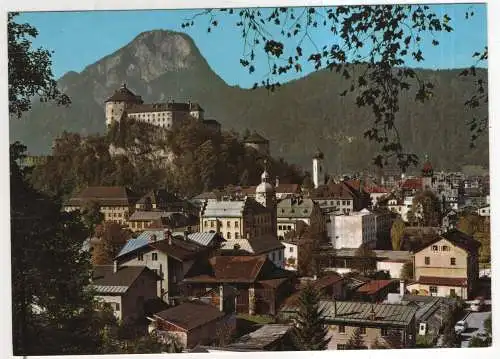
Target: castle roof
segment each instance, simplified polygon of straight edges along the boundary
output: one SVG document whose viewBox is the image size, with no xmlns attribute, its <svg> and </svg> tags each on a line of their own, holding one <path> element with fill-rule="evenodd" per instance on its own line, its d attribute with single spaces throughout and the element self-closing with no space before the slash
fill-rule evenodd
<svg viewBox="0 0 500 359">
<path fill-rule="evenodd" d="M 113 95 L 104 102 L 129 102 L 142 103 L 142 99 L 141 96 L 136 95 L 131 91 L 127 88 L 125 84 L 123 84 L 119 89 L 115 91 Z"/>
<path fill-rule="evenodd" d="M 270 142 L 268 140 L 256 132 L 253 132 L 251 135 L 247 136 L 244 140 L 245 143 L 262 143 L 262 144 Z"/>
</svg>

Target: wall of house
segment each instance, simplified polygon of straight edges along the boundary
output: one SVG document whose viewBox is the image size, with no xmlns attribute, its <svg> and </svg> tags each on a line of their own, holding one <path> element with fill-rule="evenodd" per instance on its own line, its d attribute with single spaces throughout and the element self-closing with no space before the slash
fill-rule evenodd
<svg viewBox="0 0 500 359">
<path fill-rule="evenodd" d="M 291 270 L 296 271 L 298 267 L 298 247 L 297 245 L 285 242 L 281 242 L 285 247 L 284 251 L 285 265 L 285 269 L 287 270 Z M 292 262 L 289 261 L 293 258 Z"/>
<path fill-rule="evenodd" d="M 96 300 L 104 302 L 110 304 L 111 308 L 113 309 L 113 313 L 116 319 L 118 320 L 122 320 L 123 316 L 122 307 L 123 309 L 121 295 L 99 295 L 95 296 Z M 118 310 L 117 308 L 117 303 L 119 306 Z"/>
<path fill-rule="evenodd" d="M 443 286 L 433 286 L 425 284 L 416 283 L 407 286 L 407 290 L 411 292 L 415 290 L 418 291 L 418 295 L 435 296 L 442 297 L 446 297 L 450 296 L 452 290 L 454 290 L 456 295 L 463 299 L 468 299 L 467 287 Z M 431 287 L 435 287 L 438 291 L 431 293 Z"/>
<path fill-rule="evenodd" d="M 385 261 L 377 261 L 377 271 L 386 271 L 390 273 L 391 278 L 399 278 L 400 276 L 401 270 L 406 262 Z"/>
<path fill-rule="evenodd" d="M 368 245 L 370 247 L 374 247 L 376 243 L 376 238 L 375 217 L 371 214 L 366 215 L 344 215 L 338 216 L 332 215 L 330 223 L 327 226 L 327 232 L 332 244 L 334 248 L 338 249 L 343 248 L 357 248 L 364 244 Z"/>
<path fill-rule="evenodd" d="M 135 319 L 144 319 L 144 303 L 148 300 L 157 298 L 157 284 L 153 276 L 143 273 L 122 297 L 122 306 L 123 320 L 124 322 Z"/>
<path fill-rule="evenodd" d="M 267 253 L 268 258 L 279 268 L 284 268 L 285 266 L 285 259 L 284 248 L 280 248 Z"/>
<path fill-rule="evenodd" d="M 203 345 L 212 343 L 216 337 L 217 333 L 224 330 L 229 330 L 230 333 L 234 332 L 236 325 L 235 316 L 229 315 L 217 320 L 216 320 L 194 329 L 188 332 L 187 337 L 187 348 L 192 348 L 199 344 Z"/>
<path fill-rule="evenodd" d="M 415 269 L 414 273 L 417 280 L 422 276 L 444 277 L 457 278 L 467 278 L 467 251 L 455 246 L 450 242 L 444 239 L 443 239 L 415 254 L 415 258 L 414 263 Z M 427 256 L 430 260 L 430 264 L 425 264 L 425 259 Z M 455 265 L 451 265 L 451 258 L 455 258 Z M 450 250 L 443 250 L 443 246 L 445 246 Z"/>
<path fill-rule="evenodd" d="M 109 126 L 112 122 L 116 121 L 120 121 L 122 115 L 125 109 L 125 103 L 123 102 L 113 102 L 109 101 L 111 102 L 107 102 L 105 106 L 106 124 L 107 125 Z"/>
<path fill-rule="evenodd" d="M 370 349 L 378 338 L 379 343 L 390 348 L 413 347 L 414 340 L 406 343 L 402 340 L 404 331 L 402 328 L 394 327 L 389 327 L 386 332 L 383 333 L 381 328 L 377 327 L 366 327 L 366 333 L 361 335 L 365 347 Z M 345 332 L 343 333 L 339 332 L 339 325 L 329 325 L 328 335 L 332 338 L 328 344 L 328 349 L 331 350 L 343 349 L 342 346 L 345 346 L 353 334 L 356 327 L 349 326 L 345 326 Z"/>
</svg>

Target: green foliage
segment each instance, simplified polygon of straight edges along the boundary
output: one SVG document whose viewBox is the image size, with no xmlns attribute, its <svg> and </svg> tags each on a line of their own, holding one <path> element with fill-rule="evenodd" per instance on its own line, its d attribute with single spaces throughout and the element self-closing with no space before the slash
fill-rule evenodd
<svg viewBox="0 0 500 359">
<path fill-rule="evenodd" d="M 492 315 L 489 316 L 489 317 L 485 319 L 483 324 L 486 332 L 488 334 L 491 336 L 492 334 Z"/>
<path fill-rule="evenodd" d="M 98 203 L 94 201 L 86 202 L 81 210 L 81 217 L 83 222 L 88 229 L 89 236 L 92 236 L 94 233 L 97 225 L 102 223 L 104 219 L 104 216 L 100 210 L 100 207 Z"/>
<path fill-rule="evenodd" d="M 401 243 L 404 233 L 405 229 L 405 225 L 401 218 L 397 218 L 394 222 L 391 229 L 391 235 L 392 249 L 395 250 L 400 250 L 401 248 Z"/>
<path fill-rule="evenodd" d="M 330 340 L 327 336 L 328 332 L 328 328 L 323 319 L 324 311 L 319 307 L 320 299 L 320 294 L 311 283 L 309 283 L 301 292 L 298 303 L 299 303 L 299 308 L 295 322 L 295 326 L 292 333 L 292 339 L 297 349 L 305 351 L 314 350 L 326 350 Z"/>
<path fill-rule="evenodd" d="M 477 336 L 472 336 L 472 337 L 469 342 L 469 346 L 467 346 L 471 348 L 474 347 L 488 347 L 491 345 L 491 341 L 490 338 L 485 338 L 483 339 Z"/>
<path fill-rule="evenodd" d="M 441 221 L 441 207 L 440 202 L 437 196 L 432 192 L 428 190 L 424 190 L 416 195 L 413 200 L 412 210 L 415 215 L 415 219 L 417 223 L 421 226 L 439 226 Z"/>
<path fill-rule="evenodd" d="M 51 55 L 51 51 L 41 48 L 34 50 L 32 47 L 32 39 L 37 38 L 38 32 L 36 28 L 26 23 L 22 24 L 15 22 L 15 17 L 20 14 L 12 12 L 8 14 L 8 22 L 7 26 L 8 34 L 8 72 L 9 94 L 9 111 L 10 115 L 18 119 L 22 116 L 23 112 L 30 110 L 33 98 L 38 97 L 41 102 L 53 101 L 59 104 L 68 105 L 70 101 L 69 97 L 61 93 L 58 88 L 57 83 L 53 78 Z"/>
<path fill-rule="evenodd" d="M 479 261 L 482 263 L 490 263 L 491 259 L 491 243 L 490 220 L 488 217 L 482 217 L 475 213 L 469 213 L 471 214 L 466 214 L 460 217 L 457 227 L 459 230 L 471 236 L 482 244 L 479 250 Z"/>
<path fill-rule="evenodd" d="M 406 280 L 413 279 L 413 263 L 411 262 L 406 262 L 401 269 L 400 277 L 401 279 Z"/>
<path fill-rule="evenodd" d="M 376 270 L 376 263 L 375 259 L 376 255 L 374 251 L 364 245 L 362 245 L 355 251 L 354 255 L 355 257 L 352 266 L 352 268 L 362 274 L 367 274 Z"/>
<path fill-rule="evenodd" d="M 103 232 L 99 236 L 99 242 L 94 246 L 94 250 L 92 252 L 92 263 L 95 265 L 102 265 L 111 264 L 113 260 L 130 237 L 129 231 L 122 229 L 121 224 L 106 221 Z"/>
<path fill-rule="evenodd" d="M 356 327 L 353 331 L 350 338 L 349 339 L 346 344 L 346 349 L 349 350 L 354 350 L 367 349 L 361 334 L 361 330 L 360 327 Z"/>
</svg>

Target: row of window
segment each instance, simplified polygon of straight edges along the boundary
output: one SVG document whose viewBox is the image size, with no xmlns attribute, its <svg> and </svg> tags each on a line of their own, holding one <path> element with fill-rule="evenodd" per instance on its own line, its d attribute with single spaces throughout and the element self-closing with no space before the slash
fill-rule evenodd
<svg viewBox="0 0 500 359">
<path fill-rule="evenodd" d="M 436 295 L 437 295 L 438 291 L 438 287 L 436 286 L 430 286 L 429 289 L 430 293 Z M 449 292 L 449 295 L 453 297 L 454 296 L 456 296 L 456 290 L 452 288 Z"/>
<path fill-rule="evenodd" d="M 239 239 L 240 237 L 239 232 L 235 232 L 234 237 L 235 239 Z M 231 232 L 227 232 L 226 237 L 226 239 L 231 239 Z"/>
<path fill-rule="evenodd" d="M 380 328 L 381 334 L 382 337 L 386 336 L 389 336 L 389 329 L 387 328 Z M 338 332 L 341 333 L 346 333 L 346 326 L 344 325 L 339 325 L 338 328 Z M 358 327 L 361 335 L 366 335 L 366 327 Z"/>
<path fill-rule="evenodd" d="M 292 226 L 290 225 L 278 225 L 278 229 L 281 230 L 290 230 L 288 231 L 292 230 Z"/>
<path fill-rule="evenodd" d="M 341 200 L 343 201 L 337 200 L 338 201 L 329 200 L 331 201 L 324 200 L 322 201 L 318 201 L 319 204 L 324 205 L 335 205 L 335 201 L 336 203 L 336 205 L 339 206 L 342 204 L 344 206 L 349 206 L 351 205 L 351 201 L 347 200 Z"/>
<path fill-rule="evenodd" d="M 450 265 L 456 265 L 456 259 L 455 257 L 451 257 L 450 260 Z M 430 257 L 425 257 L 425 265 L 430 265 L 431 261 L 430 263 Z"/>
<path fill-rule="evenodd" d="M 139 252 L 137 255 L 137 260 L 139 261 L 143 261 L 144 259 L 144 254 Z M 153 252 L 151 257 L 152 261 L 157 261 L 158 259 L 158 254 L 154 252 Z"/>
<path fill-rule="evenodd" d="M 215 228 L 215 225 L 216 221 L 212 220 L 210 222 L 210 226 L 211 228 Z M 239 221 L 234 221 L 234 226 L 235 228 L 239 228 Z M 226 227 L 229 228 L 231 228 L 231 221 L 227 221 L 226 223 Z M 208 227 L 208 221 L 204 221 L 204 227 Z"/>
</svg>

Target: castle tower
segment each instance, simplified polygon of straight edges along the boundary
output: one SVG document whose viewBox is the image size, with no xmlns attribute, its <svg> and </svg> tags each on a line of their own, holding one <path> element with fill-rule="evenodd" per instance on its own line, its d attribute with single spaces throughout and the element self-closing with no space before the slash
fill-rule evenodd
<svg viewBox="0 0 500 359">
<path fill-rule="evenodd" d="M 318 149 L 314 156 L 313 157 L 313 178 L 314 188 L 318 188 L 320 185 L 324 185 L 325 183 L 325 172 L 323 160 L 324 160 L 324 156 L 322 152 Z"/>
<path fill-rule="evenodd" d="M 267 170 L 267 161 L 266 166 L 261 176 L 261 183 L 257 186 L 255 200 L 270 210 L 271 214 L 272 233 L 277 236 L 277 210 L 275 189 L 270 180 L 270 176 Z"/>
<path fill-rule="evenodd" d="M 431 162 L 429 160 L 427 155 L 425 155 L 425 158 L 424 163 L 422 169 L 422 186 L 424 190 L 430 190 L 432 189 L 433 169 Z"/>
<path fill-rule="evenodd" d="M 136 95 L 126 87 L 126 84 L 123 84 L 112 96 L 105 101 L 105 106 L 106 124 L 108 128 L 113 122 L 119 122 L 121 119 L 126 109 L 134 105 L 143 103 L 141 96 Z"/>
</svg>

